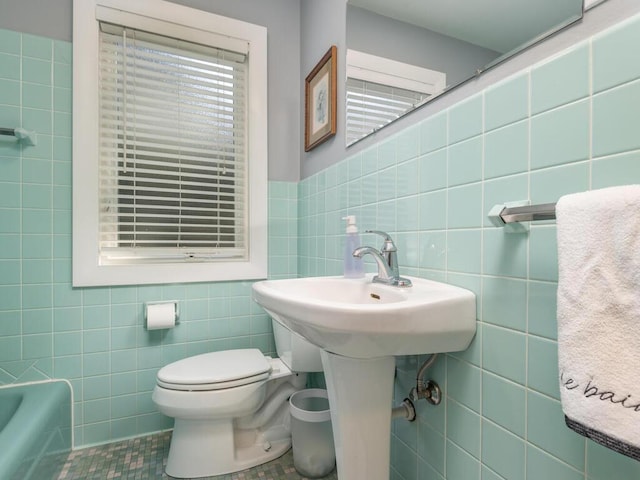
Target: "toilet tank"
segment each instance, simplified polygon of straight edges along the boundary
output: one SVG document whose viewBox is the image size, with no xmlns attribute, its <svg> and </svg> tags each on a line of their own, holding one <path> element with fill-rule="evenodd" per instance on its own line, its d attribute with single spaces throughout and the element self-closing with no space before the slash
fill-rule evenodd
<svg viewBox="0 0 640 480">
<path fill-rule="evenodd" d="M 312 344 L 297 334 L 291 331 L 276 321 L 272 320 L 273 329 L 278 357 L 294 372 L 319 372 L 323 371 L 320 354 L 320 348 Z"/>
</svg>

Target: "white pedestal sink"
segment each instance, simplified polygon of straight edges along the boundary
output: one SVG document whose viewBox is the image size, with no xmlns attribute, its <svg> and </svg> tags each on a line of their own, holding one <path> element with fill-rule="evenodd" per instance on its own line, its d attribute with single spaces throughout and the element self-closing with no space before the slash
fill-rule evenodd
<svg viewBox="0 0 640 480">
<path fill-rule="evenodd" d="M 459 351 L 467 348 L 476 331 L 474 294 L 462 288 L 419 278 L 411 278 L 413 287 L 401 288 L 371 283 L 372 275 L 361 279 L 345 279 L 341 277 L 319 277 L 263 281 L 253 284 L 253 297 L 274 319 L 323 349 L 322 358 L 327 383 L 337 460 L 338 478 L 342 480 L 389 480 L 391 414 L 395 356 Z"/>
</svg>

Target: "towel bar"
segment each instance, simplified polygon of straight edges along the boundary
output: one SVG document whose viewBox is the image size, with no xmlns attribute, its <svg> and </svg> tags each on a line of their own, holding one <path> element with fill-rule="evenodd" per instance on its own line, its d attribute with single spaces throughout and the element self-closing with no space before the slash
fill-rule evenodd
<svg viewBox="0 0 640 480">
<path fill-rule="evenodd" d="M 22 128 L 8 128 L 0 127 L 0 135 L 9 136 L 14 136 L 17 140 L 25 145 L 35 146 L 37 143 L 37 137 L 35 131 L 28 131 Z"/>
<path fill-rule="evenodd" d="M 514 207 L 505 207 L 499 215 L 504 223 L 531 221 L 553 220 L 556 218 L 555 209 L 556 203 L 546 203 L 548 204 L 543 204 Z"/>
<path fill-rule="evenodd" d="M 492 224 L 497 227 L 504 227 L 507 232 L 515 233 L 528 231 L 528 225 L 520 223 L 534 221 L 553 220 L 556 218 L 555 211 L 556 204 L 552 203 L 533 205 L 529 205 L 529 201 L 522 201 L 518 202 L 513 202 L 495 205 L 489 212 L 488 217 Z"/>
</svg>

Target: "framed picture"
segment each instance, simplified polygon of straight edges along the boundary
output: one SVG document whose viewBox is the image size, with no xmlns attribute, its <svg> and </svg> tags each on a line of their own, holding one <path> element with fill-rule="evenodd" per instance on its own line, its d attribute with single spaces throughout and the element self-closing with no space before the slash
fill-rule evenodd
<svg viewBox="0 0 640 480">
<path fill-rule="evenodd" d="M 336 93 L 337 73 L 337 61 L 336 46 L 332 46 L 305 79 L 305 151 L 309 151 L 332 136 L 336 134 L 336 121 L 337 97 Z"/>
</svg>

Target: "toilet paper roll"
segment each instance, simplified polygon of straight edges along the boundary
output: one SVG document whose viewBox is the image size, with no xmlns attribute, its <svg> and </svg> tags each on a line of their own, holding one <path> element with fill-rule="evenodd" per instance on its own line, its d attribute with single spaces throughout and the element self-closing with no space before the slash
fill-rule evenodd
<svg viewBox="0 0 640 480">
<path fill-rule="evenodd" d="M 176 321 L 176 304 L 172 302 L 168 303 L 155 303 L 146 305 L 146 326 L 147 330 L 152 330 L 172 328 L 175 327 Z"/>
</svg>

